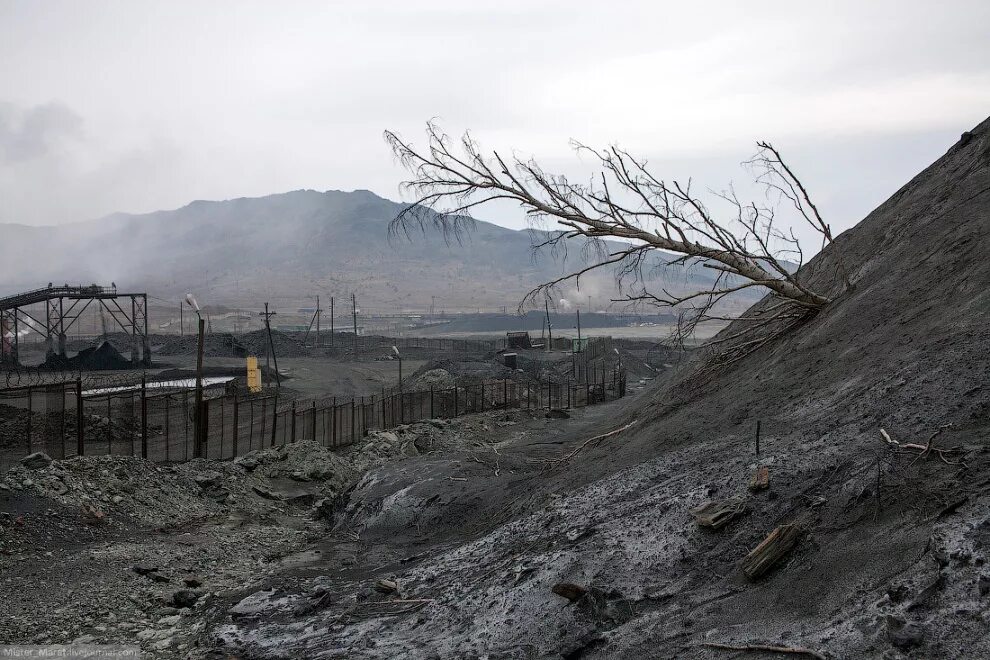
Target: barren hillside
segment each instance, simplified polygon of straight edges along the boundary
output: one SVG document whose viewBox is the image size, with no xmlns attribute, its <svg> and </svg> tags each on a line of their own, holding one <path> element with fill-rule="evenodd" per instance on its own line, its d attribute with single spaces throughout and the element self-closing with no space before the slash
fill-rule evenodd
<svg viewBox="0 0 990 660">
<path fill-rule="evenodd" d="M 608 412 L 593 411 L 542 438 L 531 435 L 456 454 L 429 454 L 380 466 L 338 501 L 334 535 L 322 542 L 322 558 L 300 572 L 287 571 L 218 616 L 209 637 L 213 646 L 241 657 L 456 658 L 724 658 L 739 651 L 707 644 L 750 647 L 745 658 L 771 657 L 753 645 L 784 647 L 809 658 L 988 657 L 990 510 L 990 419 L 990 317 L 990 119 L 981 124 L 806 267 L 809 280 L 822 286 L 838 250 L 851 266 L 855 287 L 790 335 L 725 368 L 709 369 L 709 355 L 699 355 L 674 378 Z M 764 577 L 750 581 L 741 571 L 742 560 L 778 526 L 796 524 L 799 541 Z M 701 504 L 735 497 L 746 512 L 718 531 L 698 527 L 689 511 Z M 746 487 L 760 465 L 769 470 L 769 488 L 752 494 Z M 594 435 L 620 429 L 559 463 Z M 759 456 L 753 443 L 757 421 L 763 430 Z"/>
</svg>

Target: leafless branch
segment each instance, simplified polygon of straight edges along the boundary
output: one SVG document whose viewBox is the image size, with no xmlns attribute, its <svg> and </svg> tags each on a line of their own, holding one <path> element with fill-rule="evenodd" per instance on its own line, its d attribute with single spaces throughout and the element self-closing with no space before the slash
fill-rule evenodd
<svg viewBox="0 0 990 660">
<path fill-rule="evenodd" d="M 447 237 L 458 237 L 469 226 L 471 213 L 477 206 L 496 200 L 516 201 L 533 223 L 554 222 L 557 229 L 540 233 L 536 248 L 565 249 L 569 241 L 584 240 L 585 258 L 594 253 L 590 264 L 535 288 L 520 305 L 550 296 L 555 288 L 570 280 L 580 285 L 581 277 L 599 268 L 614 267 L 623 295 L 619 301 L 685 309 L 683 330 L 693 332 L 699 323 L 726 317 L 711 313 L 733 293 L 758 287 L 770 293 L 771 302 L 749 319 L 744 334 L 763 332 L 763 336 L 776 336 L 813 315 L 832 299 L 808 286 L 799 270 L 805 256 L 792 230 L 781 228 L 774 206 L 741 200 L 733 189 L 712 195 L 715 202 L 730 212 L 717 213 L 692 191 L 692 182 L 666 181 L 656 176 L 646 162 L 615 146 L 600 150 L 575 142 L 575 149 L 594 158 L 602 170 L 587 183 L 573 183 L 565 177 L 545 172 L 537 162 L 516 157 L 507 160 L 496 151 L 487 156 L 468 133 L 454 141 L 433 122 L 427 123 L 427 148 L 421 151 L 389 130 L 384 136 L 397 158 L 413 175 L 404 187 L 414 199 L 393 221 L 389 231 L 394 235 L 437 229 Z M 758 142 L 759 152 L 749 162 L 757 182 L 766 186 L 767 196 L 794 208 L 799 219 L 822 237 L 823 245 L 832 242 L 832 233 L 803 185 L 772 144 Z M 710 290 L 680 293 L 648 291 L 642 269 L 657 263 L 703 267 L 719 272 Z M 852 285 L 841 259 L 839 268 L 846 288 Z M 750 345 L 738 343 L 735 355 Z M 622 288 L 631 279 L 634 286 Z"/>
</svg>

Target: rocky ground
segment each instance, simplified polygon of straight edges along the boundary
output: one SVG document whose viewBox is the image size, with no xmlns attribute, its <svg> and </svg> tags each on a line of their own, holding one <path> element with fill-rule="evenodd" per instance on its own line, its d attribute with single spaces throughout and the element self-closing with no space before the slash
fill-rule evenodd
<svg viewBox="0 0 990 660">
<path fill-rule="evenodd" d="M 399 427 L 393 432 L 375 432 L 353 447 L 333 452 L 308 441 L 254 452 L 230 462 L 197 460 L 177 465 L 158 465 L 130 457 L 98 456 L 54 461 L 42 454 L 34 454 L 9 471 L 0 483 L 0 588 L 4 595 L 4 617 L 0 619 L 0 639 L 14 643 L 138 643 L 149 657 L 173 658 L 202 653 L 204 635 L 214 621 L 230 617 L 229 607 L 276 575 L 301 571 L 322 561 L 333 542 L 349 542 L 348 532 L 331 532 L 334 512 L 345 504 L 347 492 L 374 468 L 419 457 L 458 454 L 498 470 L 498 442 L 568 422 L 513 410 Z M 358 561 L 334 553 L 341 568 Z"/>
</svg>

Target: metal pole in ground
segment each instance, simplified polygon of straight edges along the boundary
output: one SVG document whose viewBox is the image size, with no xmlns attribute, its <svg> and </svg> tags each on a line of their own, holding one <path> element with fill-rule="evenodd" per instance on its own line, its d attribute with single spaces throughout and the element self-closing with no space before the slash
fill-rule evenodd
<svg viewBox="0 0 990 660">
<path fill-rule="evenodd" d="M 76 382 L 76 412 L 77 434 L 77 455 L 84 456 L 84 415 L 82 391 L 82 381 L 81 376 L 78 376 Z"/>
<path fill-rule="evenodd" d="M 146 377 L 142 375 L 140 396 L 141 404 L 141 426 L 142 458 L 148 459 L 148 435 L 147 404 Z"/>
<path fill-rule="evenodd" d="M 239 398 L 236 390 L 233 395 L 233 423 L 232 446 L 232 457 L 237 457 L 239 454 Z"/>
<path fill-rule="evenodd" d="M 203 433 L 202 404 L 203 406 L 203 386 L 202 382 L 203 374 L 203 359 L 205 324 L 205 320 L 200 317 L 198 320 L 198 334 L 197 357 L 195 390 L 194 413 L 194 457 L 202 457 L 202 452 L 204 440 Z"/>
</svg>

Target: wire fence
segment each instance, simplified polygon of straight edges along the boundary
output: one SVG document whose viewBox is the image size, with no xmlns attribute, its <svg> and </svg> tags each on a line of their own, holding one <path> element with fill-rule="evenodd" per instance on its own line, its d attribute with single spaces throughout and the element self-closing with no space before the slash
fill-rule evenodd
<svg viewBox="0 0 990 660">
<path fill-rule="evenodd" d="M 233 458 L 258 449 L 300 440 L 314 440 L 329 448 L 346 447 L 373 430 L 388 430 L 407 423 L 501 409 L 537 410 L 578 408 L 624 397 L 626 390 L 626 373 L 619 367 L 597 372 L 597 379 L 532 382 L 493 380 L 451 388 L 386 392 L 383 396 L 287 400 L 274 390 L 252 395 L 227 391 L 223 384 L 205 388 L 199 435 L 195 410 L 195 389 L 183 388 L 161 391 L 142 381 L 140 386 L 122 391 L 101 392 L 87 389 L 82 379 L 0 390 L 0 470 L 4 471 L 25 455 L 41 450 L 54 458 L 102 454 L 134 456 L 160 462 L 179 462 L 198 457 L 221 459 Z"/>
</svg>

